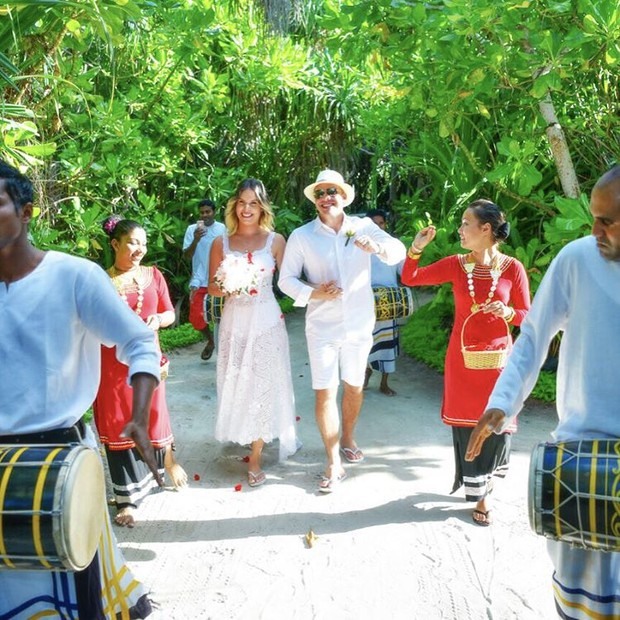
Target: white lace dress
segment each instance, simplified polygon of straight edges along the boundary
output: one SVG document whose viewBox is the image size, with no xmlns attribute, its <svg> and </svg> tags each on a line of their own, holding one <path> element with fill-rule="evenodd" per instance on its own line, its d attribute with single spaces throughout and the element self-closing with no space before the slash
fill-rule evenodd
<svg viewBox="0 0 620 620">
<path fill-rule="evenodd" d="M 275 269 L 275 261 L 271 250 L 274 234 L 271 232 L 263 249 L 251 253 L 251 261 L 263 268 L 257 296 L 233 296 L 226 298 L 220 323 L 217 363 L 217 417 L 215 436 L 218 441 L 228 441 L 245 445 L 259 439 L 269 442 L 279 438 L 279 457 L 282 461 L 298 449 L 295 424 L 295 406 L 291 372 L 289 342 L 283 315 L 274 295 L 272 286 Z M 223 236 L 223 253 L 244 256 L 244 253 L 230 250 L 227 234 Z"/>
</svg>

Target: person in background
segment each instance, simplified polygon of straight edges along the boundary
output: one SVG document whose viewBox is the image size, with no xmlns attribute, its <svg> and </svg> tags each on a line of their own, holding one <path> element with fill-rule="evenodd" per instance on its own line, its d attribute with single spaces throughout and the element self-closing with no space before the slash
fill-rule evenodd
<svg viewBox="0 0 620 620">
<path fill-rule="evenodd" d="M 590 209 L 594 219 L 591 236 L 568 243 L 555 257 L 544 276 L 506 366 L 488 400 L 486 411 L 473 430 L 466 453 L 466 460 L 476 459 L 486 444 L 510 425 L 535 385 L 550 344 L 558 333 L 562 333 L 557 375 L 557 401 L 558 423 L 552 436 L 559 442 L 606 438 L 620 441 L 620 199 L 620 166 L 616 166 L 600 177 L 591 192 Z M 547 547 L 554 566 L 553 591 L 559 617 L 580 620 L 620 618 L 620 552 L 585 549 L 557 540 L 548 540 Z M 608 476 L 617 476 L 619 471 L 609 471 Z"/>
<path fill-rule="evenodd" d="M 3 309 L 0 324 L 0 444 L 52 444 L 77 442 L 96 450 L 96 437 L 82 418 L 94 399 L 100 379 L 100 345 L 116 346 L 119 356 L 129 367 L 128 375 L 132 390 L 131 412 L 122 433 L 138 447 L 158 484 L 162 485 L 148 434 L 148 426 L 151 396 L 159 380 L 159 358 L 153 334 L 122 302 L 104 271 L 92 262 L 58 252 L 38 250 L 28 239 L 28 227 L 33 215 L 33 186 L 30 180 L 4 161 L 0 161 L 0 303 Z M 79 571 L 32 570 L 17 568 L 0 571 L 0 618 L 78 617 L 83 618 L 145 618 L 151 614 L 152 606 L 144 587 L 136 580 L 127 566 L 112 532 L 108 513 L 102 500 L 104 528 L 95 557 L 86 569 Z M 4 524 L 3 536 L 11 538 L 10 524 Z"/>
<path fill-rule="evenodd" d="M 190 295 L 189 321 L 196 330 L 202 332 L 207 342 L 201 353 L 201 359 L 206 360 L 210 359 L 215 348 L 214 337 L 211 327 L 205 322 L 204 313 L 204 302 L 207 292 L 209 269 L 209 259 L 211 246 L 215 238 L 222 235 L 225 231 L 225 226 L 220 222 L 215 221 L 215 203 L 207 198 L 199 202 L 199 218 L 196 223 L 189 225 L 186 230 L 183 243 L 183 251 L 185 258 L 192 261 L 192 273 L 189 285 Z"/>
<path fill-rule="evenodd" d="M 341 174 L 333 170 L 323 170 L 312 183 L 304 189 L 305 196 L 314 203 L 317 213 L 317 218 L 292 232 L 288 241 L 279 280 L 279 289 L 294 300 L 294 306 L 306 307 L 306 337 L 310 361 L 313 388 L 315 392 L 315 415 L 327 456 L 327 466 L 319 484 L 319 492 L 330 493 L 346 476 L 341 457 L 350 463 L 361 463 L 365 457 L 355 440 L 354 432 L 363 401 L 363 388 L 366 364 L 373 340 L 372 333 L 375 322 L 374 299 L 370 281 L 370 255 L 375 254 L 387 264 L 397 264 L 404 259 L 406 250 L 402 243 L 382 230 L 368 218 L 349 217 L 344 210 L 354 199 L 354 188 L 345 182 Z M 342 411 L 342 434 L 337 401 L 339 383 L 343 378 Z"/>
<path fill-rule="evenodd" d="M 227 203 L 225 218 L 227 232 L 213 242 L 210 260 L 209 295 L 226 296 L 220 324 L 217 364 L 217 418 L 215 436 L 218 441 L 228 441 L 251 446 L 247 474 L 248 484 L 252 487 L 261 486 L 267 479 L 262 467 L 262 454 L 265 443 L 279 439 L 279 457 L 281 461 L 296 452 L 300 445 L 297 439 L 295 424 L 295 404 L 291 371 L 289 344 L 284 318 L 273 291 L 273 277 L 281 263 L 285 245 L 284 237 L 273 231 L 274 216 L 264 185 L 260 180 L 249 178 L 241 182 L 234 195 Z M 232 280 L 241 281 L 229 262 L 236 259 L 237 268 L 255 275 L 246 290 L 234 292 L 229 288 Z M 222 275 L 222 270 L 228 270 L 229 279 Z"/>
<path fill-rule="evenodd" d="M 155 480 L 132 440 L 122 433 L 131 415 L 132 390 L 127 381 L 128 368 L 118 357 L 116 347 L 101 346 L 101 378 L 98 392 L 93 404 L 94 418 L 101 442 L 105 448 L 117 511 L 114 522 L 121 526 L 133 527 L 135 523 L 135 511 L 142 500 L 156 485 Z M 175 314 L 167 286 L 162 274 L 156 267 L 140 265 L 147 251 L 146 232 L 138 222 L 110 215 L 103 223 L 103 229 L 109 237 L 114 254 L 114 263 L 107 271 L 118 294 L 128 308 L 154 332 L 159 354 L 164 367 L 166 360 L 160 354 L 157 332 L 175 322 Z M 149 434 L 157 459 L 160 475 L 166 471 L 175 488 L 183 488 L 187 482 L 187 475 L 173 456 L 174 441 L 166 399 L 165 381 L 161 380 L 153 395 L 149 419 Z"/>
<path fill-rule="evenodd" d="M 374 370 L 381 372 L 380 392 L 388 396 L 393 396 L 397 394 L 388 384 L 389 375 L 396 371 L 396 360 L 399 354 L 399 327 L 397 321 L 393 319 L 386 320 L 376 320 L 373 335 L 373 343 L 368 360 L 363 388 L 367 388 L 369 380 Z M 382 261 L 375 255 L 371 255 L 371 287 L 386 287 L 395 288 L 399 286 L 399 278 L 405 260 L 395 265 L 389 265 Z M 380 228 L 385 231 L 387 224 L 387 215 L 385 211 L 378 209 L 369 211 L 366 215 Z"/>
<path fill-rule="evenodd" d="M 501 253 L 498 246 L 509 236 L 509 225 L 499 207 L 491 201 L 481 199 L 473 202 L 465 209 L 458 231 L 462 247 L 470 253 L 449 256 L 425 267 L 419 267 L 421 253 L 436 235 L 434 226 L 428 226 L 416 234 L 403 268 L 401 279 L 406 286 L 424 286 L 451 283 L 455 306 L 455 315 L 445 360 L 444 389 L 441 416 L 444 423 L 452 427 L 455 462 L 455 477 L 452 493 L 464 485 L 466 501 L 476 502 L 472 517 L 476 525 L 487 526 L 492 523 L 489 495 L 493 489 L 493 477 L 504 477 L 507 471 L 511 444 L 511 433 L 517 429 L 513 424 L 489 442 L 478 458 L 472 462 L 465 460 L 465 450 L 473 428 L 483 413 L 488 397 L 500 374 L 501 368 L 467 368 L 462 350 L 462 343 L 484 349 L 506 347 L 507 325 L 520 325 L 530 306 L 529 284 L 525 269 L 519 261 Z"/>
</svg>

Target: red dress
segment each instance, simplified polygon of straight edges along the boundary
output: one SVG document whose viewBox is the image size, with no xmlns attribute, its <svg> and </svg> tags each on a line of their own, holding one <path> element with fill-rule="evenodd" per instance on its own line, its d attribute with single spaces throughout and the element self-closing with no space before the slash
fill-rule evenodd
<svg viewBox="0 0 620 620">
<path fill-rule="evenodd" d="M 119 436 L 132 416 L 133 391 L 128 382 L 128 366 L 118 361 L 116 357 L 116 348 L 101 346 L 101 376 L 99 390 L 93 406 L 95 423 L 102 443 L 111 451 L 126 450 L 135 447 L 133 440 Z M 125 299 L 131 309 L 135 312 L 141 295 L 142 301 L 139 315 L 144 321 L 151 315 L 174 309 L 170 297 L 167 285 L 160 271 L 155 267 L 144 267 L 139 268 L 138 284 L 133 282 L 125 286 L 121 285 L 117 278 L 113 278 L 121 296 Z M 154 448 L 163 448 L 173 442 L 169 412 L 166 401 L 165 381 L 161 381 L 154 392 L 150 411 L 149 434 Z"/>
<path fill-rule="evenodd" d="M 470 295 L 464 255 L 452 255 L 425 267 L 418 267 L 418 261 L 407 257 L 403 269 L 401 279 L 403 284 L 409 286 L 435 285 L 452 283 L 455 306 L 454 323 L 450 337 L 445 362 L 444 390 L 441 417 L 447 425 L 461 427 L 473 427 L 484 411 L 491 392 L 501 371 L 496 369 L 469 369 L 465 367 L 461 350 L 461 333 L 464 322 L 471 314 L 474 301 Z M 501 273 L 492 299 L 501 301 L 515 310 L 516 314 L 511 324 L 520 325 L 530 307 L 530 296 L 528 279 L 523 265 L 514 258 L 500 255 L 499 266 Z M 465 344 L 493 344 L 501 341 L 501 337 L 506 335 L 505 323 L 495 317 L 479 313 L 466 323 Z M 486 303 L 492 284 L 491 267 L 476 265 L 473 271 L 475 302 L 480 305 Z"/>
</svg>

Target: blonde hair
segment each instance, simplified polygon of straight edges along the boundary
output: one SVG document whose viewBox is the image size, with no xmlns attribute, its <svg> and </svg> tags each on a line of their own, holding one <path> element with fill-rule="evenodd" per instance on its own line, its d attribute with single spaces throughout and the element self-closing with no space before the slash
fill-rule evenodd
<svg viewBox="0 0 620 620">
<path fill-rule="evenodd" d="M 246 190 L 252 190 L 256 195 L 261 207 L 261 214 L 259 220 L 259 227 L 269 232 L 274 230 L 274 214 L 265 188 L 261 180 L 249 178 L 242 181 L 239 185 L 234 195 L 228 201 L 226 205 L 224 220 L 229 235 L 234 235 L 238 228 L 239 221 L 236 212 L 236 206 L 241 194 Z"/>
</svg>

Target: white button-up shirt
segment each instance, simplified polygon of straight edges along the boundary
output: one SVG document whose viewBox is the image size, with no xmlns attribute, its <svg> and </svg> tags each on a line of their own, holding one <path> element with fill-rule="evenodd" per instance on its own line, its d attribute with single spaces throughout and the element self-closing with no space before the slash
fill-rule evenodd
<svg viewBox="0 0 620 620">
<path fill-rule="evenodd" d="M 369 218 L 361 218 L 344 214 L 343 224 L 338 232 L 326 225 L 318 218 L 293 231 L 288 240 L 278 282 L 280 289 L 294 300 L 294 306 L 306 307 L 306 336 L 334 342 L 364 340 L 371 337 L 375 321 L 374 301 L 370 277 L 370 254 L 357 247 L 354 242 L 358 236 L 367 235 L 383 247 L 379 258 L 388 264 L 396 264 L 405 259 L 406 250 L 402 242 L 382 230 Z M 315 287 L 333 280 L 342 290 L 342 296 L 333 300 L 323 300 L 309 299 Z"/>
</svg>

